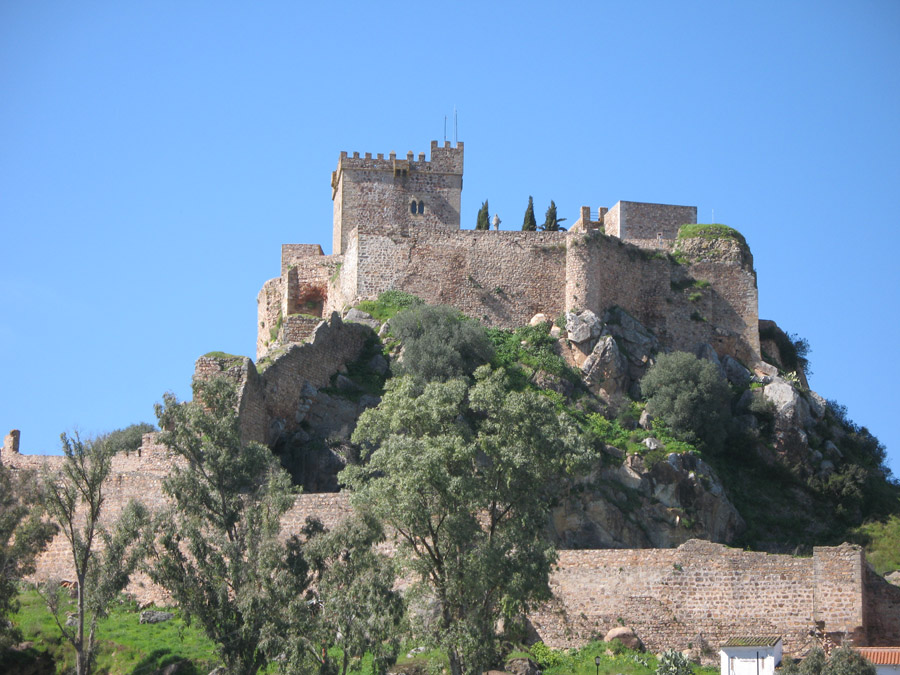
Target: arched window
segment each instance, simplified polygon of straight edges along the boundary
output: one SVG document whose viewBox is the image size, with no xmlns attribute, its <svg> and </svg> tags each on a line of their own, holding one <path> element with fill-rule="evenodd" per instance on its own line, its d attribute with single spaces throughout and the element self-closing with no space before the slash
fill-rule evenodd
<svg viewBox="0 0 900 675">
<path fill-rule="evenodd" d="M 410 211 L 413 215 L 417 214 L 417 204 L 416 200 L 412 200 L 410 204 Z"/>
<path fill-rule="evenodd" d="M 420 215 L 424 214 L 424 203 L 423 201 L 419 201 L 418 206 L 418 214 Z"/>
</svg>

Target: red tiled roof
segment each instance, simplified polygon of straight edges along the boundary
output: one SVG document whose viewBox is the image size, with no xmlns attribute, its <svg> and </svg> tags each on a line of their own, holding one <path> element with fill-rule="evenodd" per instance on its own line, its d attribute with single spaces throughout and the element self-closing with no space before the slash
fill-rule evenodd
<svg viewBox="0 0 900 675">
<path fill-rule="evenodd" d="M 869 661 L 876 665 L 900 665 L 900 647 L 855 647 L 856 650 Z"/>
</svg>

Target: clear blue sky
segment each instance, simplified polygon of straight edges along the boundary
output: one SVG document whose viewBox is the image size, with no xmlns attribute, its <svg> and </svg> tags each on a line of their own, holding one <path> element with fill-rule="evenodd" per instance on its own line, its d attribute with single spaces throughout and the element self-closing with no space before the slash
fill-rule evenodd
<svg viewBox="0 0 900 675">
<path fill-rule="evenodd" d="M 85 2 L 7 0 L 0 5 L 0 350 L 0 432 L 20 428 L 23 452 L 56 452 L 61 431 L 101 432 L 153 417 L 153 405 L 167 389 L 187 398 L 194 359 L 211 350 L 254 355 L 257 291 L 279 271 L 280 243 L 318 242 L 331 252 L 330 176 L 340 151 L 425 152 L 458 109 L 458 138 L 466 143 L 463 227 L 471 227 L 485 197 L 507 227 L 518 228 L 530 194 L 540 217 L 551 199 L 571 222 L 581 205 L 610 206 L 620 199 L 698 205 L 701 222 L 720 221 L 742 230 L 752 247 L 759 276 L 759 313 L 812 343 L 813 389 L 843 403 L 887 445 L 894 474 L 900 474 L 900 434 L 896 426 L 898 303 L 897 233 L 900 184 L 900 2 L 682 2 L 488 3 L 380 3 Z"/>
</svg>

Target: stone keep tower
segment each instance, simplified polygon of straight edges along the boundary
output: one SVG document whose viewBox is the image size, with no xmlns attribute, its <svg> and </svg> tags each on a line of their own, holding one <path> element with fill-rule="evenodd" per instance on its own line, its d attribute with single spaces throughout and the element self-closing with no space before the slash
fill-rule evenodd
<svg viewBox="0 0 900 675">
<path fill-rule="evenodd" d="M 455 148 L 448 141 L 440 148 L 437 141 L 431 141 L 431 158 L 427 162 L 423 152 L 416 159 L 411 151 L 401 160 L 392 151 L 386 160 L 382 153 L 373 158 L 371 152 L 362 157 L 356 151 L 351 158 L 347 152 L 341 152 L 337 169 L 332 175 L 333 221 L 333 254 L 345 254 L 355 231 L 359 235 L 368 234 L 405 236 L 418 229 L 458 230 L 460 226 L 460 206 L 463 166 L 463 142 L 458 142 Z"/>
</svg>

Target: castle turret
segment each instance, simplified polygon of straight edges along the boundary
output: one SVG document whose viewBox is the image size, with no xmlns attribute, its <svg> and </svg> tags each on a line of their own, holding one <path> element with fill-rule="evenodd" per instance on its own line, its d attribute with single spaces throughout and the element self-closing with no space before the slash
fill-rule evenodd
<svg viewBox="0 0 900 675">
<path fill-rule="evenodd" d="M 415 229 L 459 230 L 460 224 L 460 206 L 463 166 L 463 142 L 458 142 L 455 148 L 447 141 L 441 148 L 436 141 L 432 141 L 430 161 L 421 152 L 416 159 L 412 151 L 402 158 L 391 152 L 386 159 L 382 153 L 373 158 L 370 152 L 361 157 L 357 151 L 350 157 L 347 152 L 341 152 L 336 171 L 332 173 L 333 223 L 333 254 L 345 253 L 354 231 L 361 233 L 391 235 L 404 235 Z"/>
</svg>

